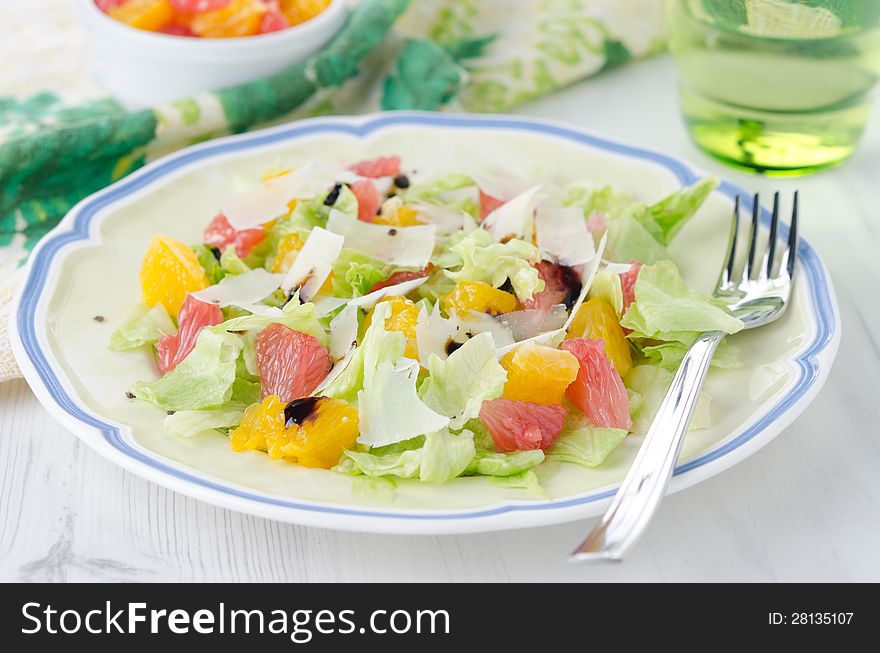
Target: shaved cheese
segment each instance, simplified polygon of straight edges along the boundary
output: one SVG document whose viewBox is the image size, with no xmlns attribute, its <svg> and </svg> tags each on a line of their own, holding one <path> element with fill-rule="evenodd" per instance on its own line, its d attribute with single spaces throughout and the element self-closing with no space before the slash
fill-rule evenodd
<svg viewBox="0 0 880 653">
<path fill-rule="evenodd" d="M 370 181 L 378 192 L 383 196 L 388 195 L 394 183 L 394 177 L 390 176 L 376 177 L 366 177 L 358 174 L 349 169 L 345 169 L 336 174 L 335 179 L 337 183 L 352 184 L 364 181 Z"/>
<path fill-rule="evenodd" d="M 546 332 L 560 329 L 568 319 L 568 312 L 564 304 L 558 304 L 547 311 L 540 309 L 528 309 L 507 313 L 497 318 L 511 330 L 514 340 L 519 341 L 529 339 Z"/>
<path fill-rule="evenodd" d="M 330 322 L 330 337 L 329 350 L 333 366 L 328 374 L 312 394 L 318 395 L 338 377 L 346 367 L 357 347 L 358 327 L 358 308 L 350 303 Z"/>
<path fill-rule="evenodd" d="M 268 306 L 264 304 L 253 304 L 242 303 L 234 305 L 253 314 L 265 317 L 275 317 L 280 318 L 283 316 L 283 312 L 281 308 L 274 306 Z"/>
<path fill-rule="evenodd" d="M 434 306 L 433 310 L 429 315 L 427 307 L 422 306 L 417 319 L 416 330 L 416 337 L 419 359 L 424 365 L 433 354 L 444 360 L 448 357 L 447 346 L 454 340 L 460 329 L 458 320 L 454 317 L 447 319 L 442 316 L 438 302 Z"/>
<path fill-rule="evenodd" d="M 324 317 L 334 312 L 335 310 L 349 302 L 348 298 L 341 298 L 333 296 L 324 295 L 312 299 L 318 317 Z"/>
<path fill-rule="evenodd" d="M 333 176 L 327 176 L 326 171 L 311 163 L 307 163 L 298 169 L 268 180 L 226 199 L 221 205 L 221 212 L 225 215 L 231 226 L 237 230 L 251 229 L 284 215 L 289 211 L 288 203 L 294 199 L 310 199 L 327 189 L 327 182 Z"/>
<path fill-rule="evenodd" d="M 539 185 L 526 190 L 497 208 L 483 220 L 483 224 L 488 230 L 496 241 L 502 241 L 511 237 L 521 237 L 529 231 L 534 211 L 539 202 L 543 199 L 544 193 L 543 187 Z"/>
<path fill-rule="evenodd" d="M 489 171 L 485 170 L 473 171 L 469 174 L 473 178 L 480 190 L 489 195 L 497 199 L 506 200 L 514 197 L 520 194 L 529 188 L 529 183 L 521 178 L 514 175 L 498 171 Z"/>
<path fill-rule="evenodd" d="M 201 301 L 222 306 L 255 304 L 263 299 L 280 287 L 284 275 L 278 274 L 271 274 L 261 267 L 238 275 L 228 275 L 217 284 L 190 294 Z"/>
<path fill-rule="evenodd" d="M 351 299 L 349 303 L 365 310 L 368 310 L 373 307 L 381 300 L 389 296 L 404 296 L 411 292 L 426 282 L 429 277 L 422 277 L 385 287 L 363 296 Z"/>
<path fill-rule="evenodd" d="M 552 208 L 539 207 L 535 213 L 535 223 L 538 247 L 553 256 L 558 264 L 570 267 L 584 264 L 596 257 L 593 237 L 589 231 L 581 209 L 576 207 Z"/>
<path fill-rule="evenodd" d="M 319 227 L 314 227 L 297 255 L 282 284 L 282 288 L 288 292 L 294 288 L 300 288 L 300 294 L 303 301 L 307 301 L 317 293 L 331 272 L 332 264 L 339 255 L 343 246 L 344 240 L 341 236 Z"/>
<path fill-rule="evenodd" d="M 454 233 L 464 227 L 466 218 L 472 217 L 464 211 L 459 211 L 427 203 L 417 203 L 409 206 L 417 211 L 417 219 L 424 223 L 435 225 L 440 233 Z"/>
<path fill-rule="evenodd" d="M 633 266 L 629 263 L 618 263 L 605 261 L 604 264 L 605 264 L 603 269 L 618 274 L 625 274 L 631 270 Z"/>
<path fill-rule="evenodd" d="M 607 235 L 604 234 L 596 250 L 596 254 L 591 262 L 575 268 L 581 279 L 582 287 L 579 295 L 570 312 L 569 317 L 562 330 L 567 330 L 584 300 L 601 262 L 601 258 L 607 241 Z"/>
<path fill-rule="evenodd" d="M 327 229 L 345 238 L 345 246 L 398 266 L 424 268 L 429 261 L 434 249 L 437 227 L 432 225 L 405 227 L 392 227 L 364 222 L 350 217 L 333 208 L 330 213 L 327 225 Z"/>
<path fill-rule="evenodd" d="M 508 346 L 514 344 L 514 339 L 511 330 L 499 320 L 490 315 L 484 313 L 468 312 L 465 316 L 459 318 L 460 332 L 462 333 L 474 335 L 487 332 L 491 334 L 495 343 L 496 348 Z"/>
<path fill-rule="evenodd" d="M 503 346 L 497 349 L 497 355 L 500 357 L 519 346 L 526 343 L 533 343 L 553 347 L 557 347 L 563 341 L 566 332 L 565 328 L 555 330 L 542 333 L 530 338 Z"/>
</svg>

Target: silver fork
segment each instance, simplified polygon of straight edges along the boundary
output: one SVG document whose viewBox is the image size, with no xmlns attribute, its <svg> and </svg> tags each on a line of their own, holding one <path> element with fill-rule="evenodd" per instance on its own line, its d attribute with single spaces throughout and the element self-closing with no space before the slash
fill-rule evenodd
<svg viewBox="0 0 880 653">
<path fill-rule="evenodd" d="M 716 331 L 701 334 L 686 353 L 629 471 L 600 522 L 570 557 L 574 561 L 604 559 L 620 560 L 635 543 L 646 528 L 660 503 L 670 479 L 713 355 L 724 334 Z M 774 197 L 769 237 L 760 266 L 756 269 L 760 208 L 758 194 L 754 197 L 748 252 L 741 275 L 735 275 L 741 199 L 737 195 L 726 257 L 713 295 L 726 302 L 730 311 L 744 322 L 746 330 L 775 321 L 786 309 L 791 291 L 797 253 L 798 195 L 795 191 L 788 242 L 777 268 L 775 264 L 779 213 L 779 192 Z"/>
</svg>

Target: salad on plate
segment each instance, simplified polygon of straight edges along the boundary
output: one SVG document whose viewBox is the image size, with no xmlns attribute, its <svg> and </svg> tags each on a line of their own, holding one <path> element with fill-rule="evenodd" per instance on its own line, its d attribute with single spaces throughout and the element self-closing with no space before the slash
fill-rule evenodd
<svg viewBox="0 0 880 653">
<path fill-rule="evenodd" d="M 646 430 L 687 347 L 703 331 L 735 333 L 744 326 L 719 302 L 686 286 L 666 247 L 718 184 L 708 177 L 655 202 L 646 202 L 610 186 L 584 182 L 561 187 L 551 182 L 535 183 L 496 169 L 433 173 L 405 168 L 399 156 L 388 155 L 347 165 L 316 161 L 267 171 L 258 183 L 221 201 L 200 243 L 186 244 L 166 235 L 154 235 L 141 264 L 142 303 L 109 340 L 116 351 L 150 349 L 158 376 L 135 383 L 125 395 L 163 410 L 166 437 L 227 437 L 232 451 L 353 476 L 360 487 L 384 493 L 402 478 L 442 484 L 463 476 L 486 476 L 499 485 L 541 493 L 540 475 L 557 463 L 596 467 L 629 435 Z M 709 426 L 709 396 L 702 396 L 691 428 Z M 737 366 L 737 350 L 724 343 L 713 364 Z"/>
</svg>

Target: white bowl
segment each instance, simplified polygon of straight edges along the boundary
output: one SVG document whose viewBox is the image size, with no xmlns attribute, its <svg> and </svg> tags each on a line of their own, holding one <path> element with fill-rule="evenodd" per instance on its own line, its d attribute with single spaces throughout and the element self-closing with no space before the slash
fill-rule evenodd
<svg viewBox="0 0 880 653">
<path fill-rule="evenodd" d="M 321 14 L 300 25 L 269 34 L 235 38 L 198 38 L 175 36 L 133 28 L 104 14 L 91 0 L 78 0 L 86 28 L 91 69 L 98 82 L 130 110 L 172 102 L 201 92 L 233 86 L 273 74 L 318 52 L 341 29 L 347 14 L 346 0 L 333 0 Z"/>
</svg>

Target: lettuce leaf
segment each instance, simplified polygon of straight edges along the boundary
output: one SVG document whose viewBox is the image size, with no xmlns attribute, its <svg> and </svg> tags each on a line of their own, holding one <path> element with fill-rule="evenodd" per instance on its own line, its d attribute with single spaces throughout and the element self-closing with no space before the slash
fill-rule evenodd
<svg viewBox="0 0 880 653">
<path fill-rule="evenodd" d="M 644 345 L 639 347 L 642 354 L 651 362 L 671 372 L 676 372 L 689 346 L 680 342 L 665 342 L 657 345 Z M 718 346 L 711 362 L 712 367 L 724 369 L 734 369 L 742 366 L 739 348 L 726 341 L 722 341 Z"/>
<path fill-rule="evenodd" d="M 478 450 L 468 466 L 466 473 L 473 475 L 496 476 L 511 476 L 519 474 L 540 464 L 545 460 L 545 453 L 539 449 L 527 451 L 519 451 L 508 453 L 502 453 Z"/>
<path fill-rule="evenodd" d="M 602 428 L 593 426 L 580 410 L 573 408 L 569 413 L 562 431 L 547 453 L 548 459 L 576 464 L 586 467 L 594 467 L 603 463 L 607 457 L 626 437 L 628 432 L 624 429 Z"/>
<path fill-rule="evenodd" d="M 467 341 L 444 361 L 434 353 L 427 362 L 429 375 L 420 388 L 419 394 L 424 402 L 435 411 L 450 418 L 450 428 L 460 429 L 468 420 L 478 417 L 483 401 L 501 397 L 506 379 L 506 371 L 498 362 L 494 341 L 490 333 L 481 333 Z"/>
<path fill-rule="evenodd" d="M 598 298 L 603 300 L 614 308 L 619 317 L 623 312 L 624 302 L 620 277 L 618 273 L 606 269 L 599 272 L 595 275 L 588 291 L 588 298 Z"/>
<path fill-rule="evenodd" d="M 634 340 L 645 339 L 667 342 L 678 342 L 690 346 L 697 334 L 709 331 L 719 331 L 730 334 L 740 331 L 744 325 L 740 320 L 729 314 L 723 303 L 697 291 L 688 288 L 675 265 L 667 260 L 641 269 L 635 284 L 635 300 L 621 319 L 621 325 L 632 330 L 629 337 Z"/>
<path fill-rule="evenodd" d="M 176 368 L 155 381 L 141 381 L 134 384 L 131 391 L 137 398 L 147 401 L 165 410 L 194 410 L 221 407 L 231 399 L 236 378 L 236 363 L 242 348 L 241 337 L 206 327 L 200 334 L 194 349 Z"/>
<path fill-rule="evenodd" d="M 342 462 L 334 470 L 377 477 L 393 476 L 406 479 L 417 478 L 423 482 L 444 483 L 464 473 L 475 454 L 473 435 L 470 431 L 465 430 L 457 435 L 444 428 L 437 432 L 385 447 L 376 448 L 368 452 L 348 450 L 343 453 L 353 463 L 352 467 Z"/>
<path fill-rule="evenodd" d="M 226 275 L 226 271 L 222 267 L 215 255 L 213 250 L 204 244 L 199 244 L 192 247 L 197 256 L 199 263 L 205 271 L 211 285 L 217 284 Z"/>
<path fill-rule="evenodd" d="M 633 431 L 643 433 L 648 430 L 672 381 L 674 373 L 657 366 L 644 364 L 635 366 L 627 376 L 624 382 L 628 389 L 640 395 L 640 401 L 631 406 L 633 422 Z M 690 426 L 690 430 L 709 428 L 711 424 L 711 396 L 703 390 L 699 395 Z"/>
<path fill-rule="evenodd" d="M 326 347 L 329 342 L 329 337 L 317 314 L 314 304 L 308 303 L 300 304 L 298 298 L 294 296 L 280 311 L 264 314 L 253 313 L 227 320 L 220 324 L 210 328 L 217 331 L 254 334 L 275 323 L 279 323 L 293 330 L 308 334 L 316 338 Z M 253 374 L 253 370 L 249 364 L 248 368 Z"/>
<path fill-rule="evenodd" d="M 471 188 L 476 189 L 476 183 L 470 176 L 458 173 L 449 173 L 410 186 L 403 195 L 403 199 L 406 204 L 424 203 L 431 204 L 453 210 L 460 210 L 468 213 L 472 216 L 476 216 L 479 208 L 474 199 L 474 194 L 459 192 Z"/>
<path fill-rule="evenodd" d="M 247 264 L 238 257 L 233 246 L 229 246 L 221 255 L 220 264 L 224 272 L 224 276 L 229 275 L 239 275 L 250 271 L 251 269 Z"/>
<path fill-rule="evenodd" d="M 338 297 L 359 297 L 367 294 L 375 284 L 385 280 L 390 276 L 390 269 L 384 262 L 362 253 L 348 248 L 343 248 L 341 253 L 333 263 L 332 267 L 333 275 L 332 280 L 333 294 Z"/>
<path fill-rule="evenodd" d="M 165 335 L 174 334 L 177 330 L 162 303 L 158 303 L 151 308 L 141 304 L 124 324 L 115 331 L 110 338 L 109 349 L 113 351 L 125 351 L 135 349 L 145 345 L 153 345 Z"/>
<path fill-rule="evenodd" d="M 636 204 L 636 200 L 630 195 L 615 189 L 610 186 L 594 186 L 575 184 L 567 188 L 563 202 L 563 206 L 574 206 L 582 209 L 586 218 L 594 211 L 604 214 L 608 218 L 615 218 L 628 208 Z"/>
<path fill-rule="evenodd" d="M 518 298 L 523 301 L 531 299 L 534 294 L 544 289 L 544 282 L 530 262 L 538 260 L 538 251 L 535 246 L 523 240 L 513 239 L 505 243 L 496 243 L 489 233 L 483 230 L 475 230 L 450 247 L 450 251 L 461 259 L 461 264 L 458 270 L 445 272 L 452 281 L 480 281 L 488 283 L 497 289 L 509 279 Z"/>
<path fill-rule="evenodd" d="M 174 412 L 166 416 L 164 420 L 164 429 L 167 434 L 179 437 L 191 437 L 207 431 L 213 431 L 217 429 L 225 429 L 238 426 L 244 413 L 247 404 L 231 402 L 220 408 L 200 410 L 183 410 Z"/>
<path fill-rule="evenodd" d="M 504 476 L 492 476 L 491 479 L 492 484 L 500 487 L 512 489 L 522 489 L 539 496 L 546 496 L 546 493 L 540 484 L 538 477 L 533 470 L 529 469 L 512 475 Z"/>
<path fill-rule="evenodd" d="M 605 255 L 607 259 L 616 262 L 626 262 L 634 260 L 647 264 L 651 264 L 664 259 L 668 256 L 666 248 L 656 240 L 654 236 L 638 221 L 630 215 L 624 215 L 608 223 Z"/>
<path fill-rule="evenodd" d="M 641 223 L 655 238 L 661 245 L 668 245 L 690 218 L 692 218 L 707 198 L 719 186 L 719 181 L 713 177 L 704 177 L 689 187 L 683 188 L 644 208 L 633 212 L 635 219 Z"/>
<path fill-rule="evenodd" d="M 380 303 L 376 307 L 370 326 L 365 333 L 361 342 L 340 374 L 324 389 L 323 395 L 351 402 L 357 401 L 359 392 L 365 388 L 365 370 L 367 366 L 374 370 L 381 362 L 395 363 L 402 358 L 405 350 L 405 336 L 401 333 L 384 330 L 384 322 L 390 312 L 390 306 L 386 303 Z"/>
</svg>

